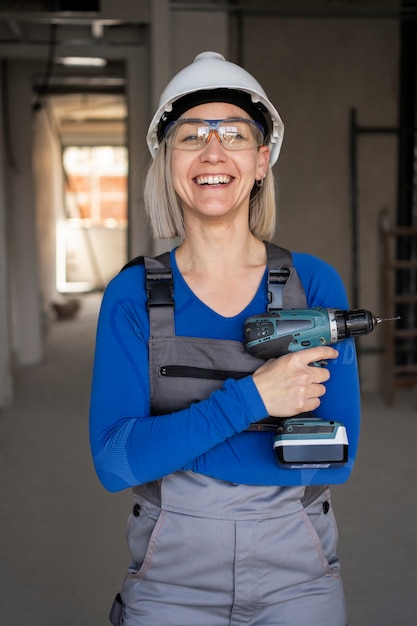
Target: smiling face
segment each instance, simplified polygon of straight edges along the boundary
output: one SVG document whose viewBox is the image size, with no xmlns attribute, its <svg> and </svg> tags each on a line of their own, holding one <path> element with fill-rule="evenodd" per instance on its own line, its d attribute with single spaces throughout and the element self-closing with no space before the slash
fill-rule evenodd
<svg viewBox="0 0 417 626">
<path fill-rule="evenodd" d="M 171 165 L 172 183 L 183 208 L 185 225 L 196 220 L 217 222 L 231 219 L 237 216 L 242 217 L 247 224 L 248 218 L 250 195 L 256 179 L 260 180 L 266 175 L 269 159 L 269 150 L 267 146 L 255 147 L 239 150 L 230 150 L 224 147 L 213 132 L 202 148 L 195 150 L 172 149 Z M 227 103 L 209 103 L 194 107 L 185 113 L 183 117 L 214 120 L 226 120 L 230 118 L 250 118 L 245 111 L 234 105 Z"/>
</svg>

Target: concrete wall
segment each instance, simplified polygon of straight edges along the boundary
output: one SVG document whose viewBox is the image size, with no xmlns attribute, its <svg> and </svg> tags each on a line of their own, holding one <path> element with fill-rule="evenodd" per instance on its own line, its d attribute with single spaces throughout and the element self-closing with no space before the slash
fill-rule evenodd
<svg viewBox="0 0 417 626">
<path fill-rule="evenodd" d="M 274 169 L 279 189 L 279 209 L 278 230 L 274 240 L 291 249 L 312 253 L 334 265 L 345 282 L 351 302 L 353 290 L 352 263 L 352 230 L 350 171 L 350 110 L 356 108 L 360 126 L 396 127 L 397 121 L 399 42 L 399 26 L 395 20 L 366 20 L 249 18 L 244 20 L 244 66 L 255 74 L 282 115 L 285 126 L 284 142 L 280 158 Z M 357 145 L 358 152 L 359 262 L 359 301 L 354 305 L 380 313 L 385 307 L 380 298 L 380 265 L 379 214 L 384 208 L 393 216 L 396 200 L 396 157 L 397 143 L 394 135 L 360 135 Z M 359 340 L 364 353 L 360 360 L 363 390 L 379 386 L 379 364 L 382 354 L 366 355 L 369 350 L 383 350 L 383 333 L 378 329 L 373 335 Z"/>
<path fill-rule="evenodd" d="M 7 208 L 7 234 L 8 238 L 9 286 L 8 296 L 11 327 L 11 341 L 14 363 L 18 366 L 34 365 L 43 357 L 43 347 L 41 309 L 39 286 L 39 261 L 37 241 L 35 203 L 35 191 L 32 168 L 33 145 L 32 138 L 32 108 L 31 75 L 35 68 L 31 61 L 15 60 L 9 63 L 9 80 L 7 97 L 10 114 L 10 146 L 13 153 L 13 163 L 7 162 L 5 169 Z"/>
<path fill-rule="evenodd" d="M 40 283 L 39 287 L 42 305 L 45 313 L 48 309 L 48 304 L 57 296 L 56 253 L 56 232 L 57 220 L 63 219 L 63 174 L 61 158 L 61 148 L 58 134 L 54 126 L 54 121 L 47 108 L 43 107 L 33 116 L 33 170 L 36 193 L 36 227 L 38 246 L 38 257 L 40 277 Z"/>
<path fill-rule="evenodd" d="M 350 269 L 351 245 L 350 231 L 349 128 L 350 109 L 356 106 L 361 124 L 395 126 L 397 122 L 398 26 L 393 20 L 305 20 L 245 19 L 244 63 L 260 80 L 283 117 L 285 130 L 282 152 L 275 170 L 279 189 L 279 229 L 276 238 L 292 248 L 317 254 L 337 266 L 349 288 L 351 283 Z M 361 139 L 360 168 L 361 229 L 376 234 L 375 208 L 370 214 L 370 203 L 392 207 L 395 199 L 395 143 L 390 136 L 381 140 L 373 138 Z M 374 180 L 376 172 L 379 180 L 379 192 L 377 198 L 368 191 Z M 261 35 L 264 45 L 258 46 Z M 367 144 L 367 153 L 361 149 Z"/>
<path fill-rule="evenodd" d="M 0 125 L 0 162 L 0 347 L 0 407 L 7 406 L 11 402 L 13 395 L 13 383 L 11 367 L 10 319 L 9 318 L 9 302 L 7 297 L 9 284 L 8 276 L 9 276 L 8 260 L 7 221 L 7 207 L 5 183 L 6 160 L 4 127 Z M 0 97 L 0 119 L 4 119 L 3 102 Z M 6 70 L 3 64 L 0 68 L 0 74 Z"/>
</svg>

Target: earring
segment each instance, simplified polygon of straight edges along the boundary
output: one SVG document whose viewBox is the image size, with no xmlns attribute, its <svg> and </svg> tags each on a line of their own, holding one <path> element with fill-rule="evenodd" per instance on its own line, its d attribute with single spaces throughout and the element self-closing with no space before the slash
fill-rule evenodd
<svg viewBox="0 0 417 626">
<path fill-rule="evenodd" d="M 263 177 L 263 178 L 259 180 L 255 180 L 255 183 L 258 188 L 261 188 L 263 186 L 265 177 L 265 173 Z"/>
</svg>

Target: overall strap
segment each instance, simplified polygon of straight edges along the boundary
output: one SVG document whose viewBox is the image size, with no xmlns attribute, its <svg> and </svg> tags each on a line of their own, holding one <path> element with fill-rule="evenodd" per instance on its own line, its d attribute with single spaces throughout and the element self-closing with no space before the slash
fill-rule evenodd
<svg viewBox="0 0 417 626">
<path fill-rule="evenodd" d="M 166 252 L 156 257 L 143 257 L 146 273 L 146 283 L 147 305 L 150 321 L 150 337 L 171 337 L 175 336 L 174 321 L 174 288 L 172 271 L 170 263 L 170 253 Z M 291 253 L 287 250 L 269 242 L 264 242 L 266 247 L 268 272 L 267 282 L 268 300 L 268 312 L 283 309 L 303 308 L 307 306 L 305 292 L 300 280 L 293 266 Z"/>
<path fill-rule="evenodd" d="M 270 242 L 264 242 L 266 247 L 267 255 L 268 277 L 267 281 L 268 285 L 268 312 L 284 309 L 305 308 L 307 305 L 305 291 L 297 274 L 293 266 L 292 256 L 289 251 Z"/>
<path fill-rule="evenodd" d="M 144 261 L 146 273 L 146 284 L 147 306 L 150 323 L 150 337 L 170 337 L 174 336 L 174 286 L 169 252 L 166 252 L 154 258 L 148 257 L 144 257 Z"/>
</svg>

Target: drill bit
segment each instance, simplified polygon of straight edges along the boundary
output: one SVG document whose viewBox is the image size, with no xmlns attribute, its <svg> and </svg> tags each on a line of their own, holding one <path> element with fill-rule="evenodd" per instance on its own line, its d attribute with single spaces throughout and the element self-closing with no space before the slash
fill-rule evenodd
<svg viewBox="0 0 417 626">
<path fill-rule="evenodd" d="M 396 317 L 384 318 L 376 317 L 375 319 L 377 324 L 382 323 L 380 322 L 392 321 L 396 321 L 402 318 L 399 316 Z"/>
</svg>

